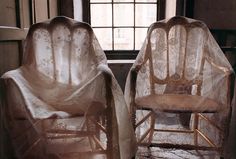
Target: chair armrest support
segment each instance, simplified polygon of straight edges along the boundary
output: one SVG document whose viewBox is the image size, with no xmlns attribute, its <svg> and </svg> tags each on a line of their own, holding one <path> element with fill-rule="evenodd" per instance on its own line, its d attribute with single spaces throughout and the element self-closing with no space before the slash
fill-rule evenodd
<svg viewBox="0 0 236 159">
<path fill-rule="evenodd" d="M 130 72 L 130 78 L 131 90 L 135 96 L 136 87 L 136 85 L 137 75 L 139 70 L 136 66 L 136 68 L 132 68 Z"/>
<path fill-rule="evenodd" d="M 226 75 L 229 76 L 232 72 L 229 68 L 221 66 L 217 64 L 213 61 L 209 59 L 205 59 L 209 62 L 209 64 L 218 70 L 222 72 Z"/>
<path fill-rule="evenodd" d="M 226 92 L 228 92 L 227 96 L 228 96 L 227 102 L 230 106 L 230 103 L 233 97 L 234 87 L 234 79 L 235 81 L 233 71 L 226 67 L 221 66 L 217 64 L 212 60 L 211 59 L 207 59 L 207 60 L 211 66 L 212 66 L 223 73 L 224 73 L 227 79 L 227 87 L 228 91 Z"/>
<path fill-rule="evenodd" d="M 106 94 L 107 110 L 106 108 L 107 124 L 107 142 L 108 158 L 113 158 L 113 148 L 112 150 L 113 144 L 113 140 L 112 142 L 113 134 L 113 124 L 114 126 L 113 120 L 115 112 L 114 113 L 113 102 L 112 85 L 112 79 L 113 75 L 111 70 L 108 66 L 104 64 L 99 64 L 97 68 L 101 72 L 104 77 L 105 80 Z"/>
</svg>

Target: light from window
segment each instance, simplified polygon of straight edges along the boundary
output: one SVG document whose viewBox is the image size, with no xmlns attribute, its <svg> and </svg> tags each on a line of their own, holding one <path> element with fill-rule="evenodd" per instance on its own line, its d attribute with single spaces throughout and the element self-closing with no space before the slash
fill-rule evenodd
<svg viewBox="0 0 236 159">
<path fill-rule="evenodd" d="M 158 6 L 157 0 L 90 0 L 90 5 L 91 25 L 101 45 L 104 50 L 139 50 L 145 38 L 149 25 L 157 20 L 157 4 Z"/>
</svg>

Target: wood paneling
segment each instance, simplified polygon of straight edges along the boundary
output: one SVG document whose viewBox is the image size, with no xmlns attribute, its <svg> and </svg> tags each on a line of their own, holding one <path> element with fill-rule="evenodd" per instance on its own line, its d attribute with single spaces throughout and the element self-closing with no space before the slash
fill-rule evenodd
<svg viewBox="0 0 236 159">
<path fill-rule="evenodd" d="M 40 22 L 45 20 L 48 19 L 48 5 L 47 0 L 36 0 L 34 1 L 35 5 L 34 7 L 35 11 L 35 18 L 36 22 Z"/>
<path fill-rule="evenodd" d="M 25 28 L 29 28 L 29 27 L 31 24 L 31 20 L 30 17 L 31 19 L 30 13 L 31 11 L 30 6 L 31 8 L 30 3 L 30 1 L 28 0 L 22 0 L 22 5 L 23 19 L 24 20 L 23 27 Z"/>
<path fill-rule="evenodd" d="M 207 24 L 209 28 L 214 29 L 235 29 L 236 27 L 236 13 L 235 15 L 236 7 L 236 1 L 234 0 L 229 0 L 225 1 L 219 0 L 209 0 L 203 1 L 195 0 L 194 7 L 194 19 L 198 19 L 203 21 Z"/>
<path fill-rule="evenodd" d="M 49 17 L 52 18 L 58 15 L 58 9 L 57 0 L 49 0 Z"/>
<path fill-rule="evenodd" d="M 27 30 L 21 29 L 14 27 L 1 27 L 0 25 L 0 41 L 16 40 L 21 40 L 25 39 L 27 32 Z"/>
<path fill-rule="evenodd" d="M 16 17 L 16 5 L 15 0 L 0 0 L 0 26 L 11 26 L 15 27 L 17 26 Z"/>
<path fill-rule="evenodd" d="M 20 54 L 19 53 L 19 46 L 18 42 L 17 42 L 11 41 L 13 42 L 1 42 L 0 45 L 0 76 L 5 72 L 16 68 L 19 67 L 20 60 L 19 59 Z"/>
</svg>

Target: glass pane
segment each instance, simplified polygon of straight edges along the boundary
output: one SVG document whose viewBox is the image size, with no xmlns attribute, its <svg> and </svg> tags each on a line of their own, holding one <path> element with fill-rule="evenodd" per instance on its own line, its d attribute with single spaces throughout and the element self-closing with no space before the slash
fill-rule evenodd
<svg viewBox="0 0 236 159">
<path fill-rule="evenodd" d="M 136 4 L 136 8 L 135 9 L 136 15 L 135 20 L 136 26 L 145 26 L 147 27 L 152 23 L 156 21 L 157 9 L 157 5 L 155 4 Z"/>
<path fill-rule="evenodd" d="M 135 50 L 140 50 L 142 46 L 147 34 L 147 29 L 149 28 L 136 28 L 135 31 Z"/>
<path fill-rule="evenodd" d="M 132 28 L 115 28 L 114 31 L 114 49 L 117 50 L 131 50 L 135 49 L 133 48 L 134 38 L 133 40 L 134 33 L 134 29 Z"/>
<path fill-rule="evenodd" d="M 136 0 L 136 2 L 157 2 L 157 0 Z"/>
<path fill-rule="evenodd" d="M 114 25 L 117 26 L 133 26 L 134 24 L 134 14 L 133 10 L 134 6 L 133 4 L 114 4 Z"/>
<path fill-rule="evenodd" d="M 115 2 L 134 2 L 134 0 L 112 0 Z"/>
<path fill-rule="evenodd" d="M 112 50 L 112 29 L 110 28 L 93 28 L 95 34 L 103 50 Z"/>
<path fill-rule="evenodd" d="M 91 4 L 91 25 L 94 26 L 111 26 L 112 24 L 112 15 L 111 17 L 112 9 L 112 5 L 110 4 Z"/>
<path fill-rule="evenodd" d="M 111 0 L 90 0 L 91 4 L 93 2 L 111 2 Z"/>
</svg>

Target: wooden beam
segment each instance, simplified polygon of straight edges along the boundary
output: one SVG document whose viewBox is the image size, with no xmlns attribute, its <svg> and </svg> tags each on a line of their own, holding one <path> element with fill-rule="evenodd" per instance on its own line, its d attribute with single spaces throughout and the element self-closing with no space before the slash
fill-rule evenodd
<svg viewBox="0 0 236 159">
<path fill-rule="evenodd" d="M 59 7 L 58 5 L 59 9 L 59 15 L 66 16 L 72 18 L 74 18 L 74 13 L 73 0 L 59 0 Z"/>
<path fill-rule="evenodd" d="M 0 41 L 11 41 L 24 40 L 26 37 L 28 30 L 21 29 L 16 27 L 10 27 L 0 26 Z"/>
<path fill-rule="evenodd" d="M 159 0 L 158 3 L 159 1 L 158 6 L 158 18 L 157 16 L 158 20 L 166 19 L 165 18 L 165 12 L 166 4 L 166 0 Z"/>
<path fill-rule="evenodd" d="M 82 14 L 83 20 L 83 21 L 89 23 L 90 24 L 91 23 L 90 16 L 90 5 L 88 0 L 82 0 L 82 9 L 83 11 L 82 12 L 83 16 Z"/>
</svg>

